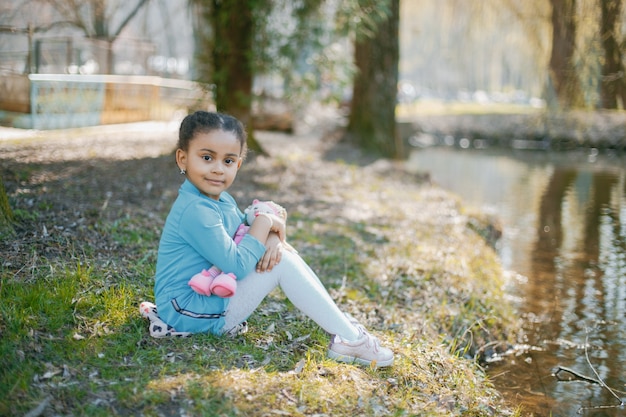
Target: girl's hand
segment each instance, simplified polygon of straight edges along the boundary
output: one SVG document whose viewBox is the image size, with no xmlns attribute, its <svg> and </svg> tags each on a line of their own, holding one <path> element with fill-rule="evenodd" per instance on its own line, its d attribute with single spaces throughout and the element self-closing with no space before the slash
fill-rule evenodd
<svg viewBox="0 0 626 417">
<path fill-rule="evenodd" d="M 258 216 L 266 216 L 270 219 L 271 223 L 270 228 L 270 232 L 276 233 L 281 242 L 286 242 L 286 224 L 284 219 L 278 216 L 271 214 L 266 213 L 262 213 Z"/>
<path fill-rule="evenodd" d="M 256 269 L 257 272 L 267 272 L 271 271 L 273 267 L 279 263 L 282 257 L 283 244 L 280 239 L 276 233 L 270 233 L 266 241 L 266 251 L 262 258 L 258 261 Z"/>
<path fill-rule="evenodd" d="M 285 221 L 276 215 L 264 213 L 260 213 L 255 220 L 248 231 L 248 233 L 257 239 L 262 242 L 266 242 L 270 233 L 275 233 L 281 242 L 285 242 L 286 236 L 285 227 Z"/>
</svg>

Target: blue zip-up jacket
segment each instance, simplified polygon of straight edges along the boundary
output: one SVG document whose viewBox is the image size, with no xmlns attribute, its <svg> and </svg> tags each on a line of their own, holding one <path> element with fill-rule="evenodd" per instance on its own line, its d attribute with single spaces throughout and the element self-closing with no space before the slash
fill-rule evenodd
<svg viewBox="0 0 626 417">
<path fill-rule="evenodd" d="M 244 219 L 244 214 L 239 210 L 233 197 L 225 191 L 221 193 L 219 202 L 201 194 L 195 186 L 187 180 L 181 185 L 178 196 L 169 213 L 161 236 L 158 253 L 155 283 L 155 298 L 160 317 L 178 331 L 204 332 L 221 333 L 224 322 L 223 315 L 227 307 L 229 299 L 215 296 L 206 296 L 195 293 L 188 284 L 192 276 L 215 265 L 223 271 L 234 273 L 238 279 L 243 278 L 255 269 L 257 263 L 265 252 L 264 244 L 247 233 L 238 245 L 234 243 L 233 237 L 238 227 Z"/>
</svg>

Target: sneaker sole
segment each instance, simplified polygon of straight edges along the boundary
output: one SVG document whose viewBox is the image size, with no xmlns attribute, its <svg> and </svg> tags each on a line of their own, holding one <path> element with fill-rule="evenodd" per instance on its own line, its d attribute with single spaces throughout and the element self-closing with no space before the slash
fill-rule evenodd
<svg viewBox="0 0 626 417">
<path fill-rule="evenodd" d="M 392 358 L 385 361 L 380 361 L 368 360 L 356 357 L 349 356 L 337 353 L 329 349 L 328 353 L 328 357 L 336 361 L 350 364 L 354 364 L 354 363 L 365 366 L 371 366 L 375 361 L 374 369 L 392 366 L 394 359 Z"/>
</svg>

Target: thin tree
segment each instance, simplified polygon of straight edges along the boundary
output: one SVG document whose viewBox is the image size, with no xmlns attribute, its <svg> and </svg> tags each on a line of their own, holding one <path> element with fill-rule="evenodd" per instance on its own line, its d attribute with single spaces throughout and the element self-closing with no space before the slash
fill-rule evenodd
<svg viewBox="0 0 626 417">
<path fill-rule="evenodd" d="M 247 126 L 251 127 L 252 101 L 252 91 L 254 72 L 253 44 L 256 30 L 256 23 L 254 17 L 255 8 L 259 2 L 255 4 L 247 0 L 233 0 L 227 1 L 213 0 L 209 2 L 195 1 L 202 16 L 200 24 L 207 23 L 211 30 L 199 39 L 198 58 L 198 81 L 214 85 L 214 98 L 217 109 L 235 116 Z M 262 154 L 266 153 L 255 138 L 253 129 L 249 128 L 248 145 L 251 151 Z"/>
<path fill-rule="evenodd" d="M 263 59 L 268 59 L 263 49 L 268 46 L 262 41 L 267 38 L 266 22 L 274 9 L 275 2 L 271 0 L 232 0 L 228 1 L 216 0 L 207 1 L 192 0 L 200 17 L 196 25 L 197 30 L 196 61 L 197 81 L 213 86 L 214 98 L 217 110 L 231 114 L 243 122 L 248 131 L 248 146 L 251 151 L 263 155 L 267 154 L 255 136 L 252 114 L 254 77 L 262 72 L 266 64 Z"/>
<path fill-rule="evenodd" d="M 355 61 L 357 69 L 357 74 L 354 82 L 349 121 L 347 131 L 348 136 L 365 149 L 376 152 L 386 157 L 397 158 L 403 157 L 403 146 L 396 133 L 395 111 L 397 95 L 399 53 L 399 0 L 389 0 L 387 4 L 388 8 L 385 14 L 375 21 L 370 36 L 361 35 L 357 37 L 355 48 Z M 374 6 L 364 5 L 364 11 Z"/>
<path fill-rule="evenodd" d="M 624 65 L 622 59 L 622 51 L 619 44 L 621 37 L 620 29 L 621 23 L 619 19 L 622 11 L 622 0 L 600 0 L 601 12 L 600 37 L 604 55 L 602 63 L 600 90 L 601 95 L 600 102 L 600 107 L 607 109 L 617 109 L 620 101 L 623 109 L 626 107 L 626 89 Z"/>
<path fill-rule="evenodd" d="M 582 90 L 575 64 L 576 40 L 577 31 L 576 0 L 550 0 L 552 11 L 551 17 L 552 31 L 552 45 L 549 63 L 549 79 L 556 95 L 558 106 L 563 109 L 572 108 L 581 108 L 584 104 Z"/>
</svg>

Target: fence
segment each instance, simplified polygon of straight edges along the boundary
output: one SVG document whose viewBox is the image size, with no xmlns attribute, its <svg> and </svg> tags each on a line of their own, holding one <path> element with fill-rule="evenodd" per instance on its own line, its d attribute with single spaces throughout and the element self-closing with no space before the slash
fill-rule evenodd
<svg viewBox="0 0 626 417">
<path fill-rule="evenodd" d="M 198 84 L 190 81 L 170 79 L 152 76 L 95 75 L 40 74 L 20 75 L 0 75 L 0 123 L 20 128 L 53 129 L 150 120 L 166 120 L 171 118 L 178 109 L 207 108 L 212 105 L 211 93 Z"/>
</svg>

